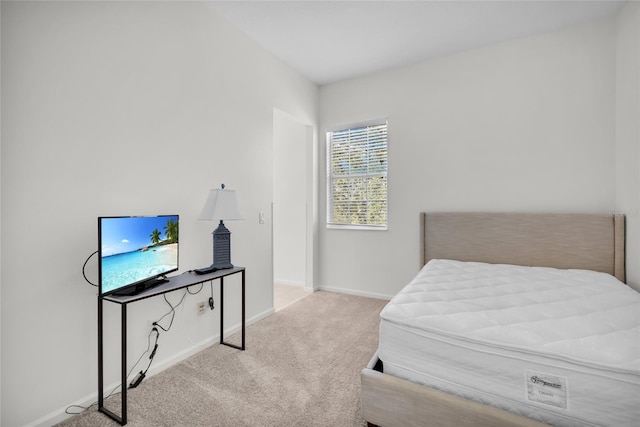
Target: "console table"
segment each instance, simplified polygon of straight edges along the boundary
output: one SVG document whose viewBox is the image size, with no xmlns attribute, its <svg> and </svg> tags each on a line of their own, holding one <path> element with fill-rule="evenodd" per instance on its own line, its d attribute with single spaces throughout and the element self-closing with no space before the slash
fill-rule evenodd
<svg viewBox="0 0 640 427">
<path fill-rule="evenodd" d="M 124 426 L 127 422 L 127 305 L 141 300 L 218 279 L 220 280 L 220 343 L 241 350 L 245 350 L 245 267 L 236 267 L 220 270 L 211 273 L 199 275 L 192 272 L 188 272 L 176 276 L 168 277 L 166 282 L 135 295 L 127 296 L 110 295 L 106 296 L 98 296 L 98 410 Z M 103 348 L 103 301 L 115 303 L 121 306 L 121 407 L 121 416 L 117 415 L 108 409 L 104 407 Z M 242 299 L 241 346 L 233 344 L 224 341 L 224 278 L 241 272 Z"/>
</svg>

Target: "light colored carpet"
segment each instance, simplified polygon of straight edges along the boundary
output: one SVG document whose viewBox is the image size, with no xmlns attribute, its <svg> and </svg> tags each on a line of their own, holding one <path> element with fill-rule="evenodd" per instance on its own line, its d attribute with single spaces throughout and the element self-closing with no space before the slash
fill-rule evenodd
<svg viewBox="0 0 640 427">
<path fill-rule="evenodd" d="M 289 285 L 275 282 L 274 285 L 274 308 L 276 312 L 295 302 L 311 294 L 311 292 L 305 290 L 303 286 Z"/>
<path fill-rule="evenodd" d="M 377 349 L 379 313 L 387 301 L 342 294 L 319 291 L 306 297 L 269 317 L 249 326 L 246 331 L 246 351 L 240 351 L 217 344 L 146 380 L 138 388 L 128 391 L 128 425 L 133 427 L 154 426 L 359 426 L 366 425 L 360 415 L 360 372 Z M 63 422 L 60 426 L 111 426 L 116 424 L 94 407 Z M 119 396 L 113 396 L 114 402 L 106 405 L 119 414 Z"/>
</svg>

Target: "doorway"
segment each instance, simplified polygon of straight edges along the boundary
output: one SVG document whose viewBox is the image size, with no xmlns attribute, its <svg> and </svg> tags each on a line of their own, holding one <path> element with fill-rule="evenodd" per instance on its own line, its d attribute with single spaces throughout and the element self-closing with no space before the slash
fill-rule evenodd
<svg viewBox="0 0 640 427">
<path fill-rule="evenodd" d="M 274 294 L 279 290 L 286 293 L 280 298 L 274 297 L 274 301 L 288 301 L 301 290 L 309 293 L 313 291 L 314 285 L 313 275 L 314 269 L 314 217 L 315 202 L 314 179 L 314 146 L 313 127 L 302 123 L 283 111 L 274 109 L 273 138 L 273 192 L 272 215 L 273 272 Z"/>
</svg>

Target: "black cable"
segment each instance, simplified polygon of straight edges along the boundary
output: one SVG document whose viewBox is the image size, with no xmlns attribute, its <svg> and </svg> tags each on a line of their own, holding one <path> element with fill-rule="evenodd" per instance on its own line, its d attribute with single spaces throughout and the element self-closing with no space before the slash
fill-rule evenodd
<svg viewBox="0 0 640 427">
<path fill-rule="evenodd" d="M 201 283 L 200 285 L 200 289 L 199 290 L 195 292 L 191 292 L 189 289 L 189 287 L 186 288 L 190 295 L 195 295 L 201 292 L 203 288 L 204 284 L 205 283 Z"/>
<path fill-rule="evenodd" d="M 175 316 L 175 309 L 181 305 L 184 300 L 186 296 L 187 292 L 185 291 L 182 296 L 179 302 L 174 306 L 168 301 L 165 294 L 162 295 L 165 301 L 170 307 L 171 309 L 157 321 L 152 323 L 153 325 L 161 328 L 165 332 L 169 331 L 173 323 Z M 159 324 L 162 320 L 170 314 L 172 315 L 169 326 L 166 328 Z"/>
<path fill-rule="evenodd" d="M 88 279 L 86 275 L 85 270 L 87 263 L 93 256 L 94 255 L 98 253 L 98 251 L 96 251 L 92 253 L 85 261 L 82 268 L 82 272 L 85 280 L 86 281 L 93 286 L 98 287 L 98 285 L 93 283 Z"/>
<path fill-rule="evenodd" d="M 149 353 L 151 346 L 151 336 L 155 330 L 156 336 L 154 349 L 150 358 L 151 360 L 155 356 L 155 352 L 157 348 L 157 344 L 159 336 L 159 331 L 154 326 L 148 335 L 148 346 L 146 350 L 140 356 L 127 374 L 127 378 L 129 378 L 136 367 L 141 361 L 145 354 Z M 65 413 L 71 415 L 76 415 L 82 412 L 87 410 L 98 403 L 98 401 L 96 401 L 85 407 L 80 405 L 70 405 L 65 409 Z M 121 393 L 121 391 L 115 392 L 122 386 L 119 383 L 113 390 L 104 397 L 106 399 L 116 394 Z M 79 412 L 70 412 L 70 408 L 79 408 L 83 410 Z M 151 362 L 150 362 L 145 372 L 150 368 Z"/>
<path fill-rule="evenodd" d="M 170 311 L 163 315 L 159 320 L 152 323 L 154 327 L 148 337 L 148 346 L 147 353 L 150 346 L 150 339 L 151 333 L 156 332 L 156 338 L 153 349 L 149 357 L 149 363 L 146 369 L 139 372 L 130 384 L 129 388 L 135 388 L 143 381 L 154 359 L 158 346 L 159 331 L 156 326 L 166 332 L 170 330 L 174 321 L 176 312 L 176 308 L 180 306 L 184 302 L 187 292 L 192 295 L 197 294 L 203 290 L 203 282 L 197 292 L 191 292 L 187 286 L 179 302 L 175 306 L 170 303 L 165 294 L 163 294 L 163 298 L 170 308 Z M 163 327 L 160 323 L 166 317 L 171 314 L 171 319 L 167 328 Z M 137 365 L 146 351 L 135 364 Z"/>
<path fill-rule="evenodd" d="M 158 326 L 165 332 L 169 331 L 173 323 L 175 316 L 175 309 L 183 303 L 185 298 L 187 294 L 195 295 L 201 292 L 203 288 L 204 284 L 201 282 L 199 290 L 195 292 L 191 292 L 187 286 L 179 302 L 174 306 L 169 302 L 165 294 L 162 295 L 164 299 L 171 309 L 157 321 L 152 323 L 154 326 Z M 172 315 L 170 323 L 168 327 L 166 328 L 159 324 L 162 320 L 170 314 Z"/>
<path fill-rule="evenodd" d="M 153 327 L 149 334 L 148 335 L 148 346 L 146 351 L 142 353 L 142 354 L 133 366 L 128 375 L 129 377 L 131 373 L 140 362 L 145 354 L 149 353 L 151 346 L 151 335 L 155 332 L 156 334 L 154 350 L 152 352 L 153 355 L 150 356 L 150 358 L 154 358 L 153 357 L 157 348 L 157 345 L 159 337 L 159 332 L 157 328 Z"/>
<path fill-rule="evenodd" d="M 151 334 L 155 331 L 156 335 L 154 346 L 149 357 L 149 362 L 145 370 L 141 370 L 131 382 L 128 388 L 136 388 L 143 380 L 146 376 L 146 374 L 150 368 L 157 351 L 158 347 L 159 331 L 155 326 L 150 333 L 148 337 L 149 339 L 147 353 L 150 347 L 150 338 Z M 146 353 L 145 351 L 136 364 L 136 365 Z"/>
<path fill-rule="evenodd" d="M 156 338 L 155 340 L 154 347 L 149 357 L 149 363 L 147 367 L 144 372 L 146 375 L 146 373 L 149 369 L 156 354 L 157 348 L 158 350 L 158 345 L 159 331 L 155 328 L 152 329 L 155 330 L 156 334 Z"/>
<path fill-rule="evenodd" d="M 211 295 L 209 299 L 209 306 L 212 311 L 214 308 L 214 302 L 213 285 L 213 280 L 212 280 L 208 283 L 210 283 L 211 291 Z"/>
</svg>

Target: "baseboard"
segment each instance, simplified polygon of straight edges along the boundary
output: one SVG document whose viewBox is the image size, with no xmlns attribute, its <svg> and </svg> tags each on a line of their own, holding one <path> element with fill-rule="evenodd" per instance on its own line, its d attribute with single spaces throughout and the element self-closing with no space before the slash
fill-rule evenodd
<svg viewBox="0 0 640 427">
<path fill-rule="evenodd" d="M 250 318 L 246 319 L 246 327 L 261 320 L 275 313 L 274 307 L 272 307 Z M 235 333 L 241 331 L 241 324 L 237 322 L 237 324 L 229 328 L 225 329 L 224 333 L 225 337 Z M 219 342 L 219 334 L 217 338 Z"/>
<path fill-rule="evenodd" d="M 372 298 L 384 300 L 389 300 L 394 296 L 392 295 L 381 294 L 369 292 L 343 288 L 321 286 L 316 290 L 322 290 L 332 292 L 341 293 Z"/>
<path fill-rule="evenodd" d="M 284 279 L 274 279 L 274 283 L 277 284 L 287 285 L 292 286 L 304 287 L 305 285 L 305 283 L 304 282 L 288 280 Z"/>
<path fill-rule="evenodd" d="M 213 345 L 219 343 L 220 335 L 216 334 L 189 347 L 173 356 L 150 368 L 147 374 L 147 378 L 156 375 L 172 366 Z M 74 405 L 84 407 L 88 407 L 98 401 L 97 391 L 81 398 L 26 425 L 25 427 L 47 427 L 61 422 L 73 416 L 64 412 L 68 407 Z M 272 306 L 271 308 L 246 320 L 246 327 L 267 317 L 275 312 Z M 224 330 L 225 337 L 241 331 L 241 322 Z M 109 385 L 105 385 L 105 391 L 114 389 L 121 383 L 117 382 Z M 247 347 L 251 346 L 249 341 Z"/>
</svg>

